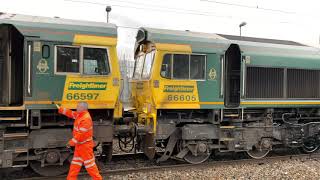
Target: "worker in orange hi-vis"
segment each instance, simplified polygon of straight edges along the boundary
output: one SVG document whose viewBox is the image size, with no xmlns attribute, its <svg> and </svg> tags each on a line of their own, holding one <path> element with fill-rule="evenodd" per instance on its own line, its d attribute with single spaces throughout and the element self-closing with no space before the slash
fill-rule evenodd
<svg viewBox="0 0 320 180">
<path fill-rule="evenodd" d="M 91 117 L 88 111 L 88 104 L 85 102 L 79 102 L 77 106 L 77 111 L 72 111 L 63 107 L 56 105 L 59 111 L 59 113 L 64 115 L 70 118 L 75 119 L 73 129 L 73 137 L 66 146 L 75 146 L 74 155 L 70 167 L 68 175 L 67 180 L 76 180 L 83 164 L 91 177 L 95 180 L 101 180 L 102 178 L 97 167 L 95 163 L 95 157 L 93 151 L 94 144 L 93 139 L 93 125 Z"/>
</svg>

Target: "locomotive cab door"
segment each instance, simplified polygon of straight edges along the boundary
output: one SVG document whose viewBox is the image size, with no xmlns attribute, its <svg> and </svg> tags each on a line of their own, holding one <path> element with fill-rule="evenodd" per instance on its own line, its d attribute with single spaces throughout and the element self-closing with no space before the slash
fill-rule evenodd
<svg viewBox="0 0 320 180">
<path fill-rule="evenodd" d="M 238 107 L 240 104 L 240 88 L 241 76 L 240 78 L 241 70 L 241 52 L 239 46 L 236 44 L 231 44 L 227 50 L 225 54 L 225 63 L 224 94 L 224 102 L 226 107 L 233 108 Z"/>
<path fill-rule="evenodd" d="M 22 105 L 23 101 L 23 61 L 24 39 L 23 35 L 15 28 L 11 25 L 1 25 L 0 28 L 0 106 L 18 106 Z"/>
</svg>

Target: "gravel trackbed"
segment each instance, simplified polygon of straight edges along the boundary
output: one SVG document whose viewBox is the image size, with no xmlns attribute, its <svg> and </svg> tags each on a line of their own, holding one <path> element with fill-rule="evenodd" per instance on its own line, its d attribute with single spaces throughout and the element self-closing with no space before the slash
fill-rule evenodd
<svg viewBox="0 0 320 180">
<path fill-rule="evenodd" d="M 117 175 L 107 176 L 106 179 L 117 180 L 125 180 L 129 179 L 146 180 L 173 180 L 171 179 L 178 180 L 201 179 L 205 180 L 210 179 L 270 179 L 274 180 L 279 179 L 286 179 L 290 180 L 299 179 L 306 179 L 310 180 L 315 179 L 320 179 L 320 161 L 313 159 L 309 159 L 305 160 L 282 160 L 264 163 L 260 164 L 254 163 L 243 164 L 225 165 L 203 168 L 204 167 L 198 168 L 198 167 L 187 169 L 172 169 L 170 170 L 166 169 L 149 172 L 145 172 L 133 173 L 125 175 Z"/>
</svg>

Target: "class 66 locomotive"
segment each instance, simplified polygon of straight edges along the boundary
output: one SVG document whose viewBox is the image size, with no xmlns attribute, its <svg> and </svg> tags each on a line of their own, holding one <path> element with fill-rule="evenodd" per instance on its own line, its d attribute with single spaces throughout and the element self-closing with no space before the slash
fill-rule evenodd
<svg viewBox="0 0 320 180">
<path fill-rule="evenodd" d="M 143 124 L 150 129 L 145 136 L 150 136 L 145 142 L 145 153 L 152 158 L 154 154 L 148 144 L 151 139 L 154 143 L 154 149 L 161 149 L 163 153 L 157 160 L 159 162 L 164 161 L 171 157 L 179 158 L 191 163 L 200 163 L 208 159 L 210 155 L 216 152 L 245 152 L 253 158 L 264 158 L 272 148 L 283 147 L 300 148 L 306 152 L 314 152 L 319 148 L 320 112 L 320 53 L 319 49 L 288 41 L 235 36 L 220 34 L 213 34 L 146 28 L 142 28 L 137 32 L 135 51 L 135 67 L 133 77 L 131 81 L 132 94 L 139 124 Z"/>
<path fill-rule="evenodd" d="M 116 49 L 117 39 L 117 30 L 115 25 L 103 23 L 95 23 L 54 18 L 44 18 L 0 13 L 0 150 L 0 167 L 4 168 L 11 167 L 24 167 L 30 165 L 37 172 L 43 175 L 55 175 L 68 171 L 68 158 L 72 153 L 65 145 L 72 136 L 72 131 L 73 120 L 58 115 L 55 104 L 60 104 L 67 108 L 74 109 L 79 101 L 84 101 L 88 102 L 94 123 L 95 141 L 100 144 L 107 156 L 111 156 L 112 150 L 113 128 L 113 120 L 122 117 L 122 106 L 119 101 L 120 75 Z"/>
</svg>

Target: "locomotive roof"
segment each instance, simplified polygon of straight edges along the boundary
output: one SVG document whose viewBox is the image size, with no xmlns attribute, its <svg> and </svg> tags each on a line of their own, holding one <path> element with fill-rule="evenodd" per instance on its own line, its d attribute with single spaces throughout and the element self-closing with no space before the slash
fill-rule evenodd
<svg viewBox="0 0 320 180">
<path fill-rule="evenodd" d="M 262 38 L 251 37 L 241 36 L 230 35 L 220 34 L 216 34 L 223 37 L 224 38 L 231 40 L 245 41 L 252 42 L 268 43 L 275 44 L 291 45 L 296 46 L 307 46 L 305 45 L 297 42 L 285 40 L 270 39 Z"/>
<path fill-rule="evenodd" d="M 187 31 L 169 30 L 164 29 L 144 28 L 140 28 L 137 35 L 137 46 L 139 42 L 146 41 L 150 41 L 156 43 L 163 43 L 186 44 L 190 44 L 194 52 L 204 52 L 211 53 L 222 52 L 226 51 L 231 44 L 238 44 L 240 48 L 243 53 L 260 54 L 267 54 L 289 56 L 317 56 L 318 59 L 320 55 L 320 49 L 313 47 L 308 46 L 297 42 L 284 40 L 269 39 L 250 37 L 238 36 L 221 34 L 207 33 Z"/>
<path fill-rule="evenodd" d="M 117 27 L 113 24 L 98 22 L 94 22 L 75 20 L 56 18 L 43 17 L 22 15 L 16 14 L 9 14 L 0 12 L 0 24 L 8 24 L 12 25 L 18 29 L 24 36 L 40 36 L 41 39 L 61 41 L 72 41 L 73 34 L 81 34 L 101 36 L 105 36 L 116 37 L 117 35 Z"/>
</svg>

